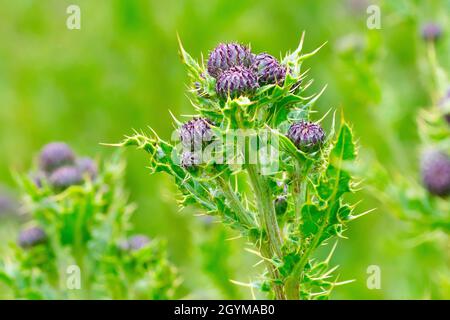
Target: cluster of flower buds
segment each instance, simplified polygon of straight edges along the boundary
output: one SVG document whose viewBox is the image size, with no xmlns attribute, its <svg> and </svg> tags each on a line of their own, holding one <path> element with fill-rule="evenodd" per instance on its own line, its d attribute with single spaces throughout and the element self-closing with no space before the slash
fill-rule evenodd
<svg viewBox="0 0 450 320">
<path fill-rule="evenodd" d="M 289 129 L 287 135 L 290 139 L 296 146 L 300 150 L 304 152 L 313 152 L 318 150 L 322 145 L 325 139 L 325 134 L 321 126 L 317 123 L 310 122 L 304 121 L 300 121 L 300 122 L 292 124 Z"/>
<path fill-rule="evenodd" d="M 61 142 L 53 142 L 44 146 L 39 156 L 39 167 L 41 171 L 38 173 L 34 174 L 34 179 L 38 187 L 42 187 L 42 180 L 46 179 L 53 188 L 57 190 L 63 190 L 73 185 L 77 185 L 83 182 L 85 177 L 88 177 L 93 180 L 97 175 L 97 166 L 94 160 L 86 157 L 78 158 L 76 156 L 72 149 L 66 144 Z"/>
<path fill-rule="evenodd" d="M 431 194 L 443 197 L 449 196 L 450 192 L 450 157 L 445 153 L 441 151 L 437 150 L 427 150 L 423 155 L 421 161 L 421 168 L 422 180 L 425 187 Z"/>
<path fill-rule="evenodd" d="M 266 53 L 262 53 L 255 56 L 248 47 L 235 43 L 220 44 L 210 53 L 208 61 L 208 73 L 217 80 L 216 85 L 216 91 L 219 96 L 223 98 L 231 97 L 234 98 L 244 95 L 252 94 L 260 85 L 275 84 L 281 84 L 284 80 L 286 73 L 286 67 L 280 64 L 277 59 Z"/>
</svg>

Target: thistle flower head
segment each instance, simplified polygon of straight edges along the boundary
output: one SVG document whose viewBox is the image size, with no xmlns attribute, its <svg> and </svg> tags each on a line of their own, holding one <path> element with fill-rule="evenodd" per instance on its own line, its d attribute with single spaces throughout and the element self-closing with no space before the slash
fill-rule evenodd
<svg viewBox="0 0 450 320">
<path fill-rule="evenodd" d="M 441 26 L 435 23 L 431 22 L 426 24 L 422 27 L 421 34 L 422 32 L 422 37 L 425 41 L 429 41 L 433 42 L 438 40 L 441 36 L 442 34 L 442 30 Z"/>
<path fill-rule="evenodd" d="M 209 58 L 207 64 L 208 69 L 208 73 L 212 76 L 216 78 L 224 71 L 229 69 L 235 66 L 241 66 L 250 67 L 253 61 L 253 56 L 248 47 L 235 43 L 231 43 L 227 44 L 220 44 L 210 53 Z"/>
<path fill-rule="evenodd" d="M 184 150 L 194 151 L 195 150 L 201 150 L 201 148 L 207 144 L 212 140 L 213 134 L 210 126 L 212 122 L 208 119 L 204 118 L 195 118 L 182 125 L 181 129 L 179 131 L 180 139 L 182 143 Z"/>
<path fill-rule="evenodd" d="M 76 167 L 82 175 L 83 175 L 87 174 L 93 181 L 97 176 L 98 172 L 98 168 L 96 162 L 92 159 L 88 157 L 81 157 L 83 158 L 78 158 L 76 161 Z"/>
<path fill-rule="evenodd" d="M 253 93 L 258 86 L 257 78 L 253 71 L 247 67 L 243 67 L 237 66 L 229 69 L 220 74 L 216 84 L 216 91 L 218 95 L 224 98 L 228 96 L 235 98 L 241 95 Z"/>
<path fill-rule="evenodd" d="M 258 83 L 261 85 L 268 84 L 275 84 L 275 83 L 279 84 L 283 82 L 286 74 L 286 67 L 281 65 L 277 60 L 277 59 L 270 55 L 266 53 L 263 53 L 256 55 L 255 60 L 253 64 L 254 69 L 258 79 Z"/>
<path fill-rule="evenodd" d="M 39 159 L 40 168 L 46 173 L 49 174 L 55 170 L 60 167 L 73 164 L 75 160 L 75 156 L 71 148 L 67 144 L 60 142 L 54 142 L 48 144 L 44 146 L 40 154 Z"/>
<path fill-rule="evenodd" d="M 275 198 L 274 203 L 275 210 L 277 215 L 282 215 L 286 212 L 288 204 L 287 201 L 286 196 L 279 196 Z"/>
<path fill-rule="evenodd" d="M 143 235 L 135 235 L 119 243 L 119 248 L 123 251 L 137 251 L 141 249 L 151 242 L 150 241 L 150 240 L 147 236 Z"/>
<path fill-rule="evenodd" d="M 421 168 L 422 180 L 425 187 L 430 193 L 435 195 L 444 197 L 450 195 L 450 159 L 448 155 L 441 151 L 435 150 L 429 150 L 424 153 L 421 160 Z"/>
<path fill-rule="evenodd" d="M 190 151 L 186 151 L 182 153 L 181 160 L 181 165 L 184 169 L 189 170 L 196 168 L 200 163 L 200 157 L 195 153 Z"/>
<path fill-rule="evenodd" d="M 325 134 L 323 130 L 319 124 L 305 121 L 302 121 L 297 123 L 292 124 L 288 131 L 287 135 L 296 146 L 301 150 L 305 152 L 312 152 L 317 150 L 323 143 L 325 138 Z"/>
<path fill-rule="evenodd" d="M 42 228 L 38 227 L 31 227 L 26 229 L 25 229 L 20 232 L 17 242 L 20 247 L 25 248 L 30 248 L 35 246 L 46 242 L 47 238 L 46 234 Z"/>
<path fill-rule="evenodd" d="M 81 184 L 82 180 L 82 175 L 80 171 L 77 167 L 71 166 L 64 166 L 54 171 L 50 176 L 49 181 L 52 187 L 58 190 L 63 190 L 73 185 Z"/>
</svg>

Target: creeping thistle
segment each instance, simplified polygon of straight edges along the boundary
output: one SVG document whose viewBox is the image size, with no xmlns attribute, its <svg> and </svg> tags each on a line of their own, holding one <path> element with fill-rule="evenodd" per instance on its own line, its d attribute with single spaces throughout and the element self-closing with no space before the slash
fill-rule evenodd
<svg viewBox="0 0 450 320">
<path fill-rule="evenodd" d="M 248 285 L 268 293 L 269 297 L 279 299 L 312 299 L 327 298 L 334 287 L 341 284 L 333 274 L 336 268 L 330 266 L 330 256 L 323 260 L 313 258 L 317 248 L 328 245 L 344 232 L 348 222 L 359 216 L 354 213 L 355 206 L 344 201 L 344 194 L 355 191 L 355 183 L 346 168 L 348 164 L 356 160 L 356 147 L 350 126 L 344 120 L 336 130 L 333 117 L 331 128 L 323 129 L 320 120 L 312 120 L 314 104 L 322 92 L 308 96 L 306 92 L 311 83 L 303 69 L 303 62 L 317 52 L 303 53 L 303 36 L 299 47 L 279 61 L 268 53 L 253 54 L 247 46 L 234 43 L 220 45 L 211 51 L 207 62 L 194 60 L 180 44 L 180 56 L 188 70 L 190 81 L 190 98 L 194 106 L 196 115 L 185 123 L 173 117 L 178 129 L 171 142 L 162 139 L 153 132 L 149 135 L 136 132 L 117 146 L 134 146 L 148 152 L 151 172 L 165 172 L 173 177 L 181 194 L 179 200 L 180 206 L 199 205 L 209 215 L 218 217 L 223 223 L 234 229 L 253 244 L 249 251 L 255 253 L 265 265 L 265 272 Z"/>
</svg>

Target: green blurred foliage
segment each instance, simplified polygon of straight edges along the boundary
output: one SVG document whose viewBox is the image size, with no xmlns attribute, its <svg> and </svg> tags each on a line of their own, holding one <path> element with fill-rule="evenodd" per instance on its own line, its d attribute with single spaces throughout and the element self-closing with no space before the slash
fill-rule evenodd
<svg viewBox="0 0 450 320">
<path fill-rule="evenodd" d="M 430 103 L 430 75 L 425 62 L 426 48 L 420 37 L 420 26 L 427 21 L 437 21 L 444 27 L 444 35 L 437 45 L 437 55 L 444 69 L 449 70 L 450 36 L 450 0 L 423 1 L 415 0 L 381 1 L 357 0 L 334 1 L 252 0 L 241 1 L 219 0 L 150 1 L 138 0 L 22 0 L 0 2 L 0 183 L 13 187 L 11 169 L 24 172 L 43 143 L 56 140 L 66 141 L 82 153 L 104 155 L 113 152 L 100 142 L 117 142 L 133 128 L 152 127 L 167 139 L 173 130 L 169 109 L 177 114 L 191 114 L 193 110 L 185 96 L 186 73 L 177 53 L 176 33 L 180 35 L 187 50 L 195 57 L 205 54 L 219 42 L 235 40 L 251 44 L 254 52 L 265 50 L 278 57 L 289 48 L 296 47 L 302 31 L 306 31 L 305 51 L 310 51 L 324 42 L 329 42 L 314 58 L 306 62 L 317 89 L 328 83 L 328 88 L 318 103 L 321 113 L 333 108 L 342 109 L 360 140 L 362 152 L 372 151 L 385 166 L 399 172 L 418 172 L 417 150 L 419 139 L 415 120 L 418 110 Z M 429 242 L 409 246 L 405 234 L 407 227 L 390 215 L 386 208 L 380 207 L 376 212 L 355 222 L 346 235 L 351 239 L 340 241 L 334 261 L 342 266 L 340 279 L 356 279 L 353 283 L 336 289 L 332 298 L 422 298 L 431 296 L 430 280 L 434 270 L 443 264 L 441 253 Z M 201 228 L 193 210 L 178 211 L 173 195 L 175 190 L 168 178 L 160 174 L 150 177 L 147 173 L 145 155 L 134 152 L 128 159 L 127 186 L 139 208 L 133 220 L 136 231 L 167 239 L 172 258 L 180 268 L 192 298 L 252 297 L 248 289 L 229 290 L 222 279 L 211 281 L 209 259 L 204 250 L 223 247 L 222 228 L 216 225 L 217 233 L 207 241 L 219 241 L 198 246 Z M 246 271 L 254 261 L 250 254 L 241 256 L 242 240 L 230 241 L 229 258 L 233 270 L 222 270 L 223 276 L 248 282 Z M 382 290 L 369 290 L 366 285 L 367 267 L 372 264 L 379 265 L 382 272 Z M 67 30 L 66 25 L 66 7 L 77 3 L 81 9 L 81 30 Z M 372 3 L 381 7 L 381 30 L 368 30 L 366 7 Z M 367 192 L 360 212 L 379 205 Z M 1 228 L 2 238 L 13 239 Z M 226 231 L 230 239 L 236 234 Z"/>
</svg>

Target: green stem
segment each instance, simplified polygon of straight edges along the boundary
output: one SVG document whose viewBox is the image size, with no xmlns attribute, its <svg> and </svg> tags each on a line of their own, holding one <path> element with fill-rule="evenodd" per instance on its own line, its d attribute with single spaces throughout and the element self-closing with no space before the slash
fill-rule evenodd
<svg viewBox="0 0 450 320">
<path fill-rule="evenodd" d="M 261 253 L 269 259 L 275 255 L 279 258 L 283 257 L 281 249 L 282 245 L 282 239 L 278 225 L 270 191 L 266 182 L 258 172 L 256 165 L 248 165 L 247 168 L 253 189 L 255 193 L 256 201 L 261 221 L 268 235 L 268 242 L 263 241 L 261 248 Z M 273 280 L 281 279 L 279 272 L 273 264 L 266 260 L 266 265 Z M 276 299 L 281 300 L 286 300 L 282 285 L 274 283 L 273 287 Z"/>
<path fill-rule="evenodd" d="M 221 186 L 225 196 L 229 203 L 231 208 L 237 215 L 241 219 L 243 224 L 249 229 L 255 227 L 256 225 L 254 216 L 244 207 L 241 201 L 236 194 L 232 189 L 228 181 L 225 181 L 222 177 L 218 177 L 218 180 Z"/>
<path fill-rule="evenodd" d="M 281 249 L 282 245 L 282 239 L 276 216 L 271 193 L 269 188 L 266 182 L 263 178 L 257 171 L 257 166 L 251 164 L 246 167 L 255 193 L 256 201 L 261 220 L 267 233 L 269 239 L 269 243 L 272 250 L 278 258 L 282 258 L 282 253 Z"/>
</svg>

